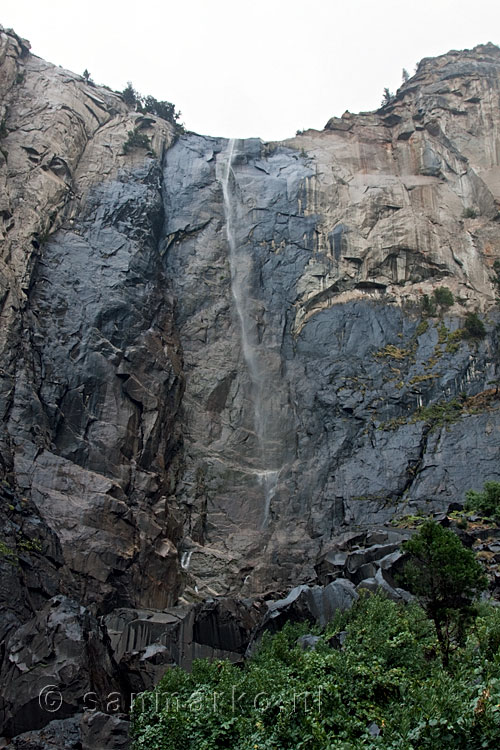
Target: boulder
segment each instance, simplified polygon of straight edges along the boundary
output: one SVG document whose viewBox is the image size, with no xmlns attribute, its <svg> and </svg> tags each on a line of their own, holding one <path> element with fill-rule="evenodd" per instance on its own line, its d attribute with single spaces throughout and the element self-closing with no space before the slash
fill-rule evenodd
<svg viewBox="0 0 500 750">
<path fill-rule="evenodd" d="M 318 636 L 315 636 L 311 634 L 305 634 L 307 635 L 300 636 L 297 640 L 297 645 L 299 645 L 301 649 L 305 651 L 310 650 L 315 650 L 317 643 L 322 639 Z"/>
<path fill-rule="evenodd" d="M 55 720 L 48 723 L 43 729 L 25 732 L 12 739 L 10 747 L 14 750 L 81 750 L 80 725 L 80 715 L 77 714 L 69 719 Z"/>
<path fill-rule="evenodd" d="M 269 629 L 275 631 L 281 628 L 284 623 L 290 621 L 307 621 L 315 622 L 322 626 L 332 620 L 337 611 L 344 611 L 350 608 L 357 597 L 354 584 L 350 581 L 345 579 L 338 579 L 323 587 L 319 586 L 310 587 L 306 585 L 302 585 L 295 588 L 284 599 L 272 602 L 268 606 L 268 611 L 261 624 L 259 629 Z"/>
<path fill-rule="evenodd" d="M 129 735 L 130 723 L 127 716 L 119 713 L 113 714 L 108 714 L 98 711 L 88 711 L 83 714 L 81 721 L 81 750 L 127 750 L 130 746 L 130 740 Z"/>
</svg>

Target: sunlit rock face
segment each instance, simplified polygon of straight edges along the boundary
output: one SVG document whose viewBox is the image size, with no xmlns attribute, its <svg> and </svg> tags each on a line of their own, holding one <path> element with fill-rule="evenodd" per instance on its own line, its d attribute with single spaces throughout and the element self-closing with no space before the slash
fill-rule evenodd
<svg viewBox="0 0 500 750">
<path fill-rule="evenodd" d="M 0 264 L 0 459 L 6 544 L 22 563 L 14 567 L 9 551 L 2 557 L 5 654 L 18 647 L 10 635 L 59 593 L 113 622 L 124 620 L 112 613 L 159 610 L 210 596 L 285 592 L 297 584 L 317 582 L 316 567 L 334 537 L 352 528 L 380 526 L 405 513 L 440 511 L 488 479 L 498 479 L 498 323 L 494 261 L 500 258 L 500 172 L 499 111 L 500 51 L 492 44 L 422 62 L 413 76 L 379 112 L 331 118 L 322 132 L 311 130 L 280 144 L 176 134 L 169 122 L 128 110 L 120 95 L 32 56 L 26 42 L 3 30 L 0 37 L 0 229 L 2 240 Z M 442 285 L 452 290 L 456 304 L 424 319 L 421 299 Z M 479 311 L 488 335 L 476 341 L 459 337 L 466 312 Z M 150 139 L 150 147 L 124 152 L 128 132 L 136 128 Z M 18 713 L 13 695 L 0 708 L 11 724 Z M 20 558 L 14 549 L 27 537 Z"/>
</svg>

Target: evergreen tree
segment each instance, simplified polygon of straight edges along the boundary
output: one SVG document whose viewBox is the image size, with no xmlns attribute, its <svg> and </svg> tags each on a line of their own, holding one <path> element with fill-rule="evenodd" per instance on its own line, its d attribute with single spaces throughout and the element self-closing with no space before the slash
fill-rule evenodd
<svg viewBox="0 0 500 750">
<path fill-rule="evenodd" d="M 402 545 L 403 550 L 410 556 L 403 569 L 402 583 L 417 599 L 434 625 L 441 652 L 443 666 L 447 668 L 452 650 L 463 641 L 466 625 L 473 620 L 475 615 L 474 600 L 487 586 L 486 577 L 473 552 L 465 547 L 453 532 L 432 521 L 424 523 L 413 537 Z"/>
<path fill-rule="evenodd" d="M 384 106 L 389 103 L 390 103 L 394 96 L 387 87 L 386 88 L 385 86 L 383 95 L 382 106 Z"/>
<path fill-rule="evenodd" d="M 126 87 L 122 92 L 122 96 L 125 103 L 130 109 L 135 109 L 138 102 L 138 95 L 133 87 L 131 82 L 129 81 Z"/>
</svg>

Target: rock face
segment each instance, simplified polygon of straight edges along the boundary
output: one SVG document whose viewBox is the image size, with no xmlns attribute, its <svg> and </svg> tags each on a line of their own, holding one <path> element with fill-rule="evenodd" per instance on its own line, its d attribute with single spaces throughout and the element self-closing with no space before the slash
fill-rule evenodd
<svg viewBox="0 0 500 750">
<path fill-rule="evenodd" d="M 257 140 L 228 142 L 194 136 L 182 138 L 167 151 L 164 164 L 165 238 L 166 259 L 177 304 L 176 323 L 183 348 L 186 378 L 182 418 L 186 460 L 175 487 L 175 501 L 185 508 L 189 572 L 200 591 L 221 594 L 240 588 L 250 593 L 309 579 L 317 552 L 342 525 L 379 524 L 398 514 L 441 509 L 470 485 L 498 475 L 498 402 L 490 384 L 497 380 L 498 354 L 493 263 L 498 253 L 500 187 L 496 137 L 484 123 L 494 121 L 499 97 L 500 52 L 489 44 L 468 53 L 454 53 L 421 63 L 415 77 L 380 112 L 331 120 L 323 132 L 310 131 L 285 143 L 264 144 Z M 457 339 L 465 310 L 488 309 L 490 336 L 476 344 Z M 422 297 L 441 285 L 449 286 L 458 301 L 444 317 L 421 319 Z M 431 404 L 486 392 L 483 410 L 468 402 L 451 425 L 424 408 Z M 232 153 L 230 174 L 225 166 Z"/>
<path fill-rule="evenodd" d="M 262 615 L 260 594 L 277 601 L 296 586 L 306 586 L 298 599 L 319 617 L 356 586 L 395 588 L 390 571 L 398 562 L 397 543 L 382 527 L 395 516 L 443 511 L 485 480 L 499 479 L 498 321 L 496 260 L 500 259 L 500 166 L 499 162 L 500 50 L 492 44 L 423 61 L 414 75 L 380 111 L 331 119 L 323 131 L 308 131 L 285 142 L 233 141 L 176 132 L 165 120 L 129 110 L 120 95 L 31 55 L 28 42 L 3 29 L 0 34 L 0 431 L 1 515 L 2 684 L 10 683 L 2 699 L 3 733 L 31 731 L 83 709 L 80 696 L 98 683 L 133 690 L 151 685 L 173 661 L 187 663 L 197 654 L 242 655 Z M 60 670 L 71 636 L 57 629 L 49 663 L 42 642 L 50 637 L 54 601 L 73 623 L 74 689 L 63 717 L 26 711 L 23 701 L 37 698 L 25 689 L 23 665 L 59 685 L 69 678 Z M 441 285 L 453 290 L 455 305 L 423 315 L 422 298 Z M 462 337 L 465 313 L 478 310 L 487 329 L 485 338 Z M 83 721 L 89 746 L 107 727 L 105 715 Z M 148 136 L 151 148 L 123 149 L 133 128 Z M 99 644 L 100 677 L 89 672 L 88 642 Z M 347 532 L 363 536 L 359 551 L 338 539 Z"/>
<path fill-rule="evenodd" d="M 1 671 L 3 694 L 0 706 L 1 721 L 4 731 L 11 736 L 26 728 L 37 729 L 45 725 L 53 712 L 64 718 L 71 716 L 79 711 L 85 703 L 85 695 L 98 689 L 101 695 L 108 695 L 120 688 L 117 670 L 114 682 L 110 677 L 113 671 L 112 657 L 97 623 L 83 607 L 64 597 L 58 596 L 50 600 L 35 617 L 17 630 L 8 641 L 9 650 Z"/>
</svg>

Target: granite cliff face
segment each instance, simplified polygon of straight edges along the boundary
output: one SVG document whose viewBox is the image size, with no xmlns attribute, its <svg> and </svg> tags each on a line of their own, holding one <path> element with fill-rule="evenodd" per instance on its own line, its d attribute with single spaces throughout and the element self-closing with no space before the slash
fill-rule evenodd
<svg viewBox="0 0 500 750">
<path fill-rule="evenodd" d="M 116 687 L 135 674 L 132 656 L 167 628 L 198 654 L 224 651 L 219 622 L 245 621 L 248 633 L 256 625 L 255 611 L 190 609 L 188 604 L 211 596 L 281 594 L 298 584 L 324 582 L 317 571 L 340 535 L 351 529 L 364 533 L 406 513 L 442 511 L 488 479 L 499 479 L 497 282 L 493 262 L 500 257 L 500 50 L 491 44 L 425 61 L 391 101 L 377 112 L 331 118 L 323 131 L 308 131 L 283 143 L 177 135 L 169 122 L 129 110 L 119 95 L 36 58 L 14 33 L 2 31 L 0 53 L 1 408 L 0 454 L 2 505 L 2 683 L 10 683 L 0 705 L 4 733 L 12 734 L 41 726 L 53 717 L 25 709 L 51 675 L 60 675 L 66 641 L 58 623 L 72 621 L 83 656 L 76 660 L 74 684 Z M 456 304 L 444 314 L 422 317 L 422 297 L 441 285 L 451 288 Z M 34 648 L 27 657 L 20 638 L 55 631 L 54 661 Z M 488 334 L 477 341 L 459 337 L 466 312 L 479 310 Z M 150 138 L 151 149 L 123 150 L 128 132 L 135 127 Z M 225 651 L 241 652 L 242 637 L 229 627 Z M 164 669 L 175 649 L 167 638 L 169 654 L 154 662 Z M 78 709 L 78 687 L 63 717 Z M 153 611 L 176 607 L 166 619 Z M 32 677 L 29 690 L 22 680 L 27 669 Z"/>
</svg>

